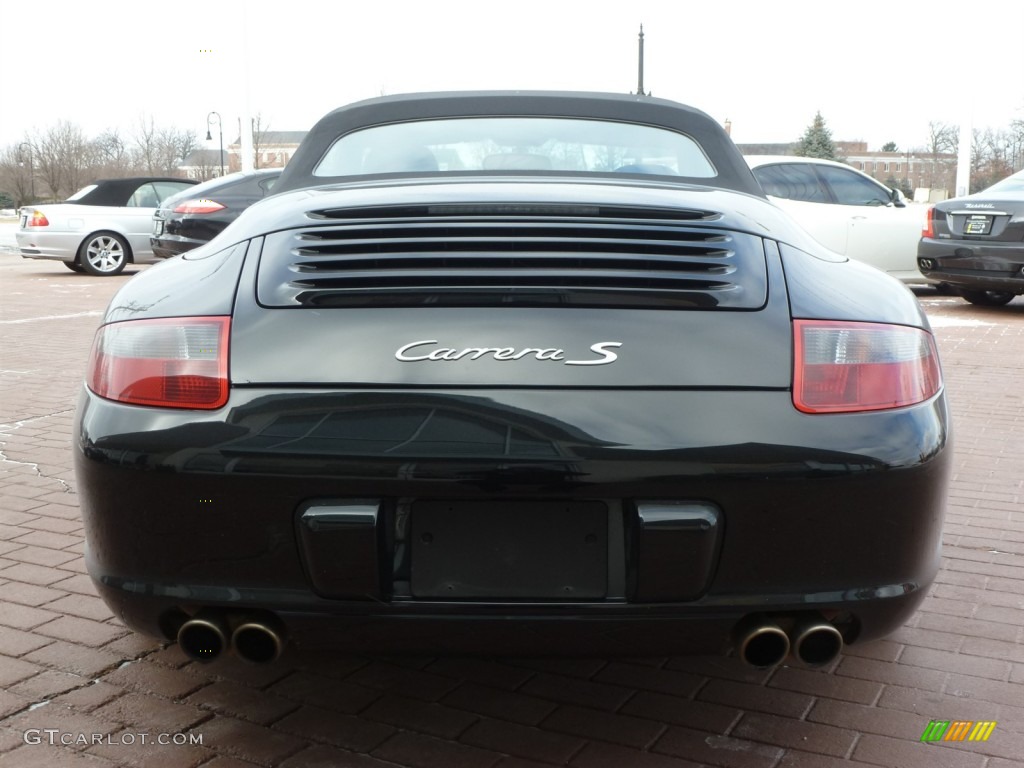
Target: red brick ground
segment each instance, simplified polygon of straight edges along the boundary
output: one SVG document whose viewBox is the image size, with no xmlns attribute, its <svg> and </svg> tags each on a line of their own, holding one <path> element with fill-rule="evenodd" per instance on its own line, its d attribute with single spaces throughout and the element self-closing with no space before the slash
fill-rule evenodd
<svg viewBox="0 0 1024 768">
<path fill-rule="evenodd" d="M 0 765 L 78 768 L 120 765 L 232 768 L 251 765 L 452 768 L 532 768 L 562 764 L 579 768 L 681 768 L 698 765 L 744 768 L 837 768 L 841 766 L 952 766 L 1006 768 L 1024 763 L 1024 298 L 1001 310 L 975 308 L 957 299 L 922 296 L 940 340 L 956 426 L 956 466 L 948 512 L 942 572 L 924 606 L 903 629 L 884 641 L 852 647 L 825 672 L 786 667 L 756 672 L 730 659 L 559 660 L 541 661 L 460 659 L 382 660 L 292 654 L 275 666 L 255 667 L 228 660 L 208 665 L 190 664 L 178 650 L 130 633 L 117 623 L 94 594 L 82 564 L 82 532 L 70 464 L 69 435 L 74 400 L 99 312 L 125 278 L 101 279 L 72 274 L 56 263 L 30 262 L 0 252 L 0 619 Z M 924 745 L 918 740 L 931 719 L 998 721 L 989 741 L 948 746 Z M 161 733 L 201 738 L 201 744 L 141 744 L 144 733 L 151 742 Z M 60 745 L 60 739 L 93 738 L 103 742 Z"/>
</svg>

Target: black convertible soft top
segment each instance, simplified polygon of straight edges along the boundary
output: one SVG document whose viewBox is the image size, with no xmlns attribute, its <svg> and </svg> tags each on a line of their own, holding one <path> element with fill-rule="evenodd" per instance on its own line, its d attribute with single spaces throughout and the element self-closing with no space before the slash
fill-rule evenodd
<svg viewBox="0 0 1024 768">
<path fill-rule="evenodd" d="M 105 206 L 124 206 L 139 187 L 148 182 L 170 181 L 188 184 L 196 184 L 196 180 L 168 177 L 131 177 L 127 178 L 98 180 L 93 183 L 97 186 L 81 198 L 65 202 L 78 205 Z"/>
<path fill-rule="evenodd" d="M 705 112 L 679 103 L 653 97 L 606 93 L 543 91 L 484 91 L 480 92 L 445 92 L 395 95 L 361 101 L 336 109 L 320 119 L 300 145 L 275 188 L 275 193 L 351 180 L 347 177 L 314 176 L 313 170 L 338 138 L 353 131 L 371 126 L 431 119 L 488 116 L 511 116 L 589 118 L 654 126 L 688 135 L 700 145 L 719 173 L 714 179 L 675 177 L 673 181 L 734 190 L 762 197 L 763 193 L 740 153 L 722 127 Z"/>
</svg>

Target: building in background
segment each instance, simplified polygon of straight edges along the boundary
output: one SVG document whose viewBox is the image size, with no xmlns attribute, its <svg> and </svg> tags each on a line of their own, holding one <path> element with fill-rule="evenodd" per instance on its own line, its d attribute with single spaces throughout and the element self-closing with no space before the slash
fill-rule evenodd
<svg viewBox="0 0 1024 768">
<path fill-rule="evenodd" d="M 253 135 L 254 168 L 277 168 L 284 167 L 294 154 L 302 140 L 307 135 L 306 131 L 269 131 L 255 131 Z M 228 146 L 227 151 L 229 159 L 229 172 L 241 171 L 241 144 L 240 137 Z"/>
<path fill-rule="evenodd" d="M 215 149 L 198 149 L 193 151 L 178 165 L 178 169 L 185 177 L 201 181 L 205 181 L 219 176 L 222 168 L 226 168 L 229 163 L 229 155 L 226 150 L 222 151 Z"/>
</svg>

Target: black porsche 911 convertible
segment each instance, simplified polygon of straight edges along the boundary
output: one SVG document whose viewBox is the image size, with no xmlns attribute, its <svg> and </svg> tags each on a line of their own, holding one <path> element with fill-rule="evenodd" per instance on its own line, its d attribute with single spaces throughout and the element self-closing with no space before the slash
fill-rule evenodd
<svg viewBox="0 0 1024 768">
<path fill-rule="evenodd" d="M 87 563 L 100 594 L 129 627 L 177 641 L 191 658 L 206 661 L 228 651 L 257 663 L 274 660 L 289 645 L 378 652 L 611 655 L 730 653 L 763 668 L 792 656 L 810 666 L 828 663 L 848 644 L 891 633 L 910 617 L 936 574 L 950 455 L 948 416 L 936 347 L 926 318 L 908 289 L 877 270 L 827 252 L 769 202 L 725 132 L 702 111 L 651 97 L 580 93 L 488 92 L 394 96 L 362 102 L 329 113 L 309 133 L 269 198 L 254 205 L 212 242 L 134 277 L 113 299 L 98 331 L 77 413 L 74 450 L 87 537 Z"/>
</svg>

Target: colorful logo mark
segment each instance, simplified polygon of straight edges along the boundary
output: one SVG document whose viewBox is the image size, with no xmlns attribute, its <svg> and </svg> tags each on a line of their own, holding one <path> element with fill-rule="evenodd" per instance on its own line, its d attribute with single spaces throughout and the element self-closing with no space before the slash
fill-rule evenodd
<svg viewBox="0 0 1024 768">
<path fill-rule="evenodd" d="M 960 742 L 967 741 L 975 741 L 982 742 L 988 740 L 997 724 L 997 721 L 943 721 L 931 720 L 921 736 L 921 742 L 956 741 Z"/>
</svg>

